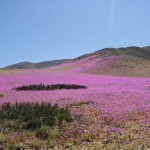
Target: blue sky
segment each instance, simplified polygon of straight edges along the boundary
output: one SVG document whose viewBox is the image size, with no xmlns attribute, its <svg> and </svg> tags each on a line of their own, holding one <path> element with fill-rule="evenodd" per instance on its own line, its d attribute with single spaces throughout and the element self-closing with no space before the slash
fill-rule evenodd
<svg viewBox="0 0 150 150">
<path fill-rule="evenodd" d="M 83 54 L 92 52 L 102 48 L 111 47 L 141 46 L 150 45 L 150 0 L 0 0 L 0 67 L 19 62 L 24 61 L 38 62 L 38 61 L 59 59 L 64 58 L 73 58 Z"/>
</svg>

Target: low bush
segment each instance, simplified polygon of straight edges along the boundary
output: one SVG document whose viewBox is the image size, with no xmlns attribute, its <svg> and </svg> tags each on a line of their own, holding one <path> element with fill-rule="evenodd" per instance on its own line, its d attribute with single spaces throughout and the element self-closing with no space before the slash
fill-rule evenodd
<svg viewBox="0 0 150 150">
<path fill-rule="evenodd" d="M 31 119 L 33 120 L 29 120 L 26 125 L 25 128 L 28 129 L 36 129 L 40 128 L 42 123 L 40 119 Z"/>
<path fill-rule="evenodd" d="M 41 83 L 42 84 L 39 84 L 35 85 L 37 84 L 25 85 L 18 87 L 16 87 L 15 90 L 19 91 L 23 91 L 38 90 L 54 90 L 69 89 L 67 90 L 72 89 L 86 89 L 87 87 L 83 85 L 69 84 L 57 84 L 49 85 L 45 85 Z"/>
<path fill-rule="evenodd" d="M 50 130 L 47 126 L 43 126 L 39 129 L 38 130 L 36 134 L 36 136 L 40 139 L 44 140 L 48 139 L 50 135 L 49 136 L 50 132 Z"/>
<path fill-rule="evenodd" d="M 71 122 L 73 119 L 73 118 L 68 108 L 59 108 L 57 104 L 56 104 L 53 106 L 52 106 L 48 103 L 19 103 L 13 104 L 13 105 L 9 103 L 4 103 L 0 109 L 0 122 L 4 122 L 7 120 L 13 120 L 13 122 L 17 122 L 18 126 L 13 126 L 16 128 L 21 128 L 29 130 L 39 129 L 42 125 L 50 126 L 51 127 L 55 125 L 61 126 L 65 123 Z"/>
</svg>

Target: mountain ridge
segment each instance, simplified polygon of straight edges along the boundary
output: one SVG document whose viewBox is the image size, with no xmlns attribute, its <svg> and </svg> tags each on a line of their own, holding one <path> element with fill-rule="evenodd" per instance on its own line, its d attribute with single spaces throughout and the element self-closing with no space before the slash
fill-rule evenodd
<svg viewBox="0 0 150 150">
<path fill-rule="evenodd" d="M 18 63 L 6 66 L 7 67 L 1 68 L 5 70 L 6 69 L 39 69 L 46 68 L 62 64 L 66 62 L 72 60 L 70 59 L 62 59 L 58 60 L 46 61 L 43 61 L 35 63 L 30 62 L 26 61 L 25 61 Z"/>
</svg>

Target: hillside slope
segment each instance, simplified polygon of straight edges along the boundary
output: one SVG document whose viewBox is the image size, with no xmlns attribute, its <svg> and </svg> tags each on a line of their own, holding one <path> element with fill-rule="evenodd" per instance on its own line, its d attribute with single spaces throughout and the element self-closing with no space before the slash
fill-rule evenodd
<svg viewBox="0 0 150 150">
<path fill-rule="evenodd" d="M 70 60 L 71 59 L 62 59 L 60 60 L 46 61 L 36 63 L 26 62 L 27 61 L 19 63 L 7 66 L 4 68 L 2 69 L 37 69 L 46 68 L 62 64 Z"/>
<path fill-rule="evenodd" d="M 70 62 L 65 64 L 67 69 L 67 66 L 74 66 L 69 68 L 79 71 L 87 73 L 105 75 L 124 76 L 133 76 L 150 77 L 150 47 L 142 47 L 144 48 L 136 47 L 129 47 L 125 48 L 107 48 L 88 54 L 86 54 L 76 58 Z"/>
</svg>

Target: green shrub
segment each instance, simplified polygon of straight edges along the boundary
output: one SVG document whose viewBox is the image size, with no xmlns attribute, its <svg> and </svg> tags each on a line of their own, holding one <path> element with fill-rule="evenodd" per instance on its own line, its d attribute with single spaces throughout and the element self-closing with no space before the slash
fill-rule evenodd
<svg viewBox="0 0 150 150">
<path fill-rule="evenodd" d="M 41 127 L 42 122 L 38 119 L 31 119 L 33 120 L 29 120 L 26 125 L 26 129 L 29 129 L 27 130 L 32 129 L 37 129 Z"/>
<path fill-rule="evenodd" d="M 39 139 L 46 140 L 49 138 L 49 134 L 50 130 L 47 126 L 43 126 L 37 131 L 36 135 Z"/>
<path fill-rule="evenodd" d="M 33 129 L 39 129 L 42 125 L 46 125 L 52 127 L 55 125 L 59 125 L 60 126 L 64 125 L 64 124 L 72 121 L 73 119 L 68 108 L 59 108 L 57 104 L 56 104 L 53 106 L 52 106 L 48 103 L 15 103 L 17 104 L 4 103 L 0 109 L 0 122 L 4 122 L 4 121 L 8 120 L 8 122 L 11 120 L 13 120 L 13 122 L 17 122 L 18 125 L 16 127 L 15 125 L 13 126 L 19 129 L 22 128 L 28 129 L 26 130 Z M 14 123 L 7 123 L 8 124 L 7 126 L 12 128 L 12 124 Z"/>
<path fill-rule="evenodd" d="M 18 87 L 16 87 L 15 90 L 19 91 L 23 91 L 38 90 L 53 90 L 68 89 L 86 89 L 87 87 L 83 85 L 69 84 L 57 84 L 49 85 L 45 85 L 41 83 L 42 84 L 39 84 L 35 85 L 37 84 L 25 85 Z"/>
</svg>

